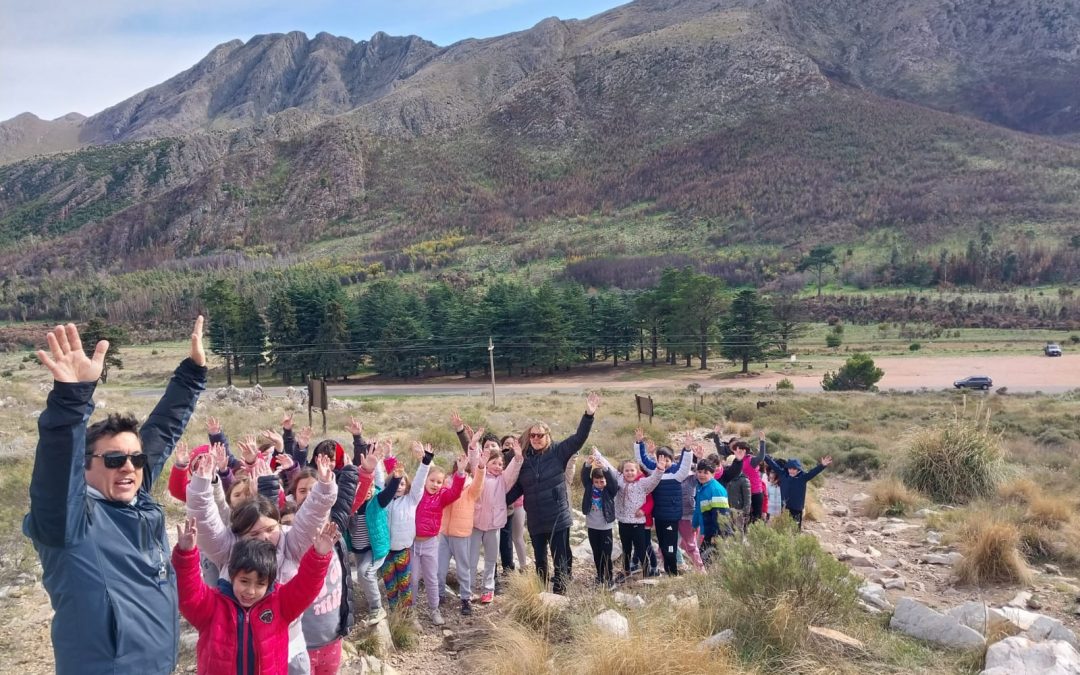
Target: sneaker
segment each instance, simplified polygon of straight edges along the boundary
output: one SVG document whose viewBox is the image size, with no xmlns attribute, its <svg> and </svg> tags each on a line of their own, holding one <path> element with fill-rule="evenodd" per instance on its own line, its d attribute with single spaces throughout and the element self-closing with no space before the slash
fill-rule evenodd
<svg viewBox="0 0 1080 675">
<path fill-rule="evenodd" d="M 493 602 L 494 593 L 489 591 L 482 594 L 480 599 L 480 603 L 485 605 Z"/>
<path fill-rule="evenodd" d="M 430 617 L 432 625 L 437 626 L 443 626 L 445 622 L 439 609 L 433 609 L 431 613 Z"/>
<path fill-rule="evenodd" d="M 370 626 L 374 626 L 387 617 L 386 611 L 381 606 L 377 609 L 369 611 L 367 618 L 367 624 Z"/>
<path fill-rule="evenodd" d="M 461 612 L 462 616 L 471 616 L 473 612 L 472 613 L 471 601 L 464 599 L 461 602 Z"/>
</svg>

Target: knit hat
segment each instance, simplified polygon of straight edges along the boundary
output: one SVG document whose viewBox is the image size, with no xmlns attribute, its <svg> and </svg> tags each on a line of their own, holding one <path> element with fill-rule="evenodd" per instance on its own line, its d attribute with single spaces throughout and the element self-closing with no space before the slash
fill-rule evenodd
<svg viewBox="0 0 1080 675">
<path fill-rule="evenodd" d="M 798 471 L 802 471 L 803 469 L 801 462 L 796 458 L 792 458 L 787 460 L 786 469 L 795 469 Z"/>
</svg>

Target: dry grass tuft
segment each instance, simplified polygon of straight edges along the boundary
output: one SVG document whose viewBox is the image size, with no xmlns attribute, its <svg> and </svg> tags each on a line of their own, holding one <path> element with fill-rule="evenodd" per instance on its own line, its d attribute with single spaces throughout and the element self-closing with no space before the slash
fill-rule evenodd
<svg viewBox="0 0 1080 675">
<path fill-rule="evenodd" d="M 1005 503 L 1022 506 L 1026 506 L 1039 496 L 1042 490 L 1040 486 L 1032 480 L 1028 478 L 1020 478 L 1020 479 L 1008 481 L 999 486 L 997 493 L 1000 500 Z"/>
<path fill-rule="evenodd" d="M 1061 496 L 1040 494 L 1035 496 L 1029 501 L 1025 521 L 1035 525 L 1057 530 L 1073 521 L 1073 506 L 1069 500 Z"/>
<path fill-rule="evenodd" d="M 902 516 L 910 513 L 919 502 L 919 497 L 895 477 L 875 482 L 870 491 L 870 499 L 863 504 L 864 515 L 871 518 L 876 518 L 882 516 Z"/>
<path fill-rule="evenodd" d="M 495 675 L 553 675 L 556 671 L 551 662 L 552 656 L 552 648 L 548 641 L 523 625 L 512 622 L 500 622 L 491 631 L 491 637 L 485 648 L 476 650 L 470 654 L 469 659 L 475 672 L 488 673 Z"/>
<path fill-rule="evenodd" d="M 544 590 L 536 574 L 516 574 L 509 577 L 506 592 L 503 597 L 503 604 L 511 618 L 518 623 L 544 636 L 550 635 L 553 629 L 560 624 L 561 616 L 558 610 L 545 605 L 539 595 Z"/>
<path fill-rule="evenodd" d="M 970 535 L 962 544 L 963 560 L 955 568 L 958 580 L 964 584 L 984 585 L 989 584 L 1027 584 L 1031 578 L 1031 572 L 1019 550 L 1020 532 L 1015 524 L 995 518 L 991 513 L 973 512 L 967 524 Z"/>
<path fill-rule="evenodd" d="M 965 409 L 957 411 L 952 418 L 933 426 L 919 428 L 909 434 L 905 442 L 909 451 L 900 476 L 906 485 L 940 503 L 964 503 L 995 494 L 1004 474 L 1003 448 L 1000 436 L 990 430 L 990 411 L 980 406 L 972 411 Z"/>
<path fill-rule="evenodd" d="M 705 673 L 723 675 L 734 675 L 745 671 L 734 666 L 731 653 L 728 649 L 706 650 L 693 648 L 703 637 L 691 634 L 682 628 L 672 616 L 661 619 L 632 624 L 630 637 L 614 638 L 595 630 L 585 630 L 560 661 L 557 672 L 578 675 L 650 675 L 657 673 L 676 675 L 694 675 Z"/>
</svg>

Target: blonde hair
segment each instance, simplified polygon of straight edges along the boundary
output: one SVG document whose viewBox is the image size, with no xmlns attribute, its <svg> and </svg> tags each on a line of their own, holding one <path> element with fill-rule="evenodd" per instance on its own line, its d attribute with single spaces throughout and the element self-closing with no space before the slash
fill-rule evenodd
<svg viewBox="0 0 1080 675">
<path fill-rule="evenodd" d="M 542 453 L 547 451 L 551 445 L 551 434 L 549 426 L 542 422 L 537 422 L 527 426 L 521 437 L 519 443 L 523 449 L 533 448 L 534 452 Z M 529 435 L 533 429 L 539 429 L 544 432 L 546 439 L 546 444 L 541 448 L 534 448 Z"/>
</svg>

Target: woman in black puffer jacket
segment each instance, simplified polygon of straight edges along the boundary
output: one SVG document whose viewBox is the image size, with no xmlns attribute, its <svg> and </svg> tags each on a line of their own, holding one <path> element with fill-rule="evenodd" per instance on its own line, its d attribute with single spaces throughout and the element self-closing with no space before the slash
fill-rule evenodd
<svg viewBox="0 0 1080 675">
<path fill-rule="evenodd" d="M 533 546 L 536 571 L 545 585 L 548 578 L 548 549 L 550 548 L 554 564 L 553 592 L 564 595 L 569 580 L 571 563 L 570 532 L 572 521 L 565 476 L 565 470 L 570 460 L 585 444 L 592 426 L 594 415 L 600 403 L 600 396 L 591 392 L 587 399 L 586 410 L 575 433 L 561 442 L 552 443 L 548 427 L 543 424 L 532 424 L 526 431 L 521 442 L 524 449 L 524 460 L 517 483 L 507 495 L 507 503 L 512 503 L 520 496 L 524 496 L 524 507 L 528 515 L 527 526 Z"/>
</svg>

